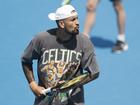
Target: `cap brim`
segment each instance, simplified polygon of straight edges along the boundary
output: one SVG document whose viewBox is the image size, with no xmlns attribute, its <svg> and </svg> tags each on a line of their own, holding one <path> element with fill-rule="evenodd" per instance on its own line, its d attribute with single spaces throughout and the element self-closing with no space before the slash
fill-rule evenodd
<svg viewBox="0 0 140 105">
<path fill-rule="evenodd" d="M 57 20 L 55 14 L 56 13 L 49 13 L 48 16 L 50 20 Z"/>
</svg>

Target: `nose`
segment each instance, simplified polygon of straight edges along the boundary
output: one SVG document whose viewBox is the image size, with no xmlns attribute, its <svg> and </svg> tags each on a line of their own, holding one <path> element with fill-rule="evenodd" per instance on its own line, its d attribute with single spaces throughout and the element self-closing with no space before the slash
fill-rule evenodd
<svg viewBox="0 0 140 105">
<path fill-rule="evenodd" d="M 78 24 L 79 26 L 79 22 L 78 17 L 75 22 L 77 26 Z"/>
</svg>

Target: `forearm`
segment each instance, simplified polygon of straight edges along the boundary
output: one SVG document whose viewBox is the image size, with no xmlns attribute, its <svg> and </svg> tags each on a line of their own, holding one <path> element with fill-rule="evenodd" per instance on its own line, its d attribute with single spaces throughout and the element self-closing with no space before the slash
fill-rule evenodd
<svg viewBox="0 0 140 105">
<path fill-rule="evenodd" d="M 98 72 L 94 74 L 89 74 L 89 75 L 86 79 L 82 81 L 80 85 L 83 85 L 88 83 L 98 78 L 99 76 L 99 72 Z"/>
<path fill-rule="evenodd" d="M 23 71 L 27 80 L 29 84 L 33 81 L 35 81 L 34 77 L 33 72 L 32 64 L 27 64 L 22 62 L 22 65 Z"/>
<path fill-rule="evenodd" d="M 22 62 L 23 71 L 25 75 L 31 89 L 36 96 L 41 96 L 42 94 L 42 90 L 46 89 L 45 88 L 41 86 L 38 86 L 38 85 L 35 81 L 33 73 L 33 69 L 31 64 L 26 64 Z"/>
</svg>

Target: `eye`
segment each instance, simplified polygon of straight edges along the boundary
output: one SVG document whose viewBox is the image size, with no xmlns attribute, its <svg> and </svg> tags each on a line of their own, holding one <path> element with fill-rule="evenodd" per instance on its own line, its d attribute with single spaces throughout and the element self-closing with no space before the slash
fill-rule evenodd
<svg viewBox="0 0 140 105">
<path fill-rule="evenodd" d="M 75 17 L 70 20 L 72 21 L 78 20 L 78 17 Z"/>
<path fill-rule="evenodd" d="M 77 18 L 73 18 L 72 21 L 75 21 L 76 19 Z"/>
</svg>

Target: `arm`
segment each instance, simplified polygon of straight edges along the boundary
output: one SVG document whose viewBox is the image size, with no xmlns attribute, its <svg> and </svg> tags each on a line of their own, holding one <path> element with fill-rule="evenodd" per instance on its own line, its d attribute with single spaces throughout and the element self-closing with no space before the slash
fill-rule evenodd
<svg viewBox="0 0 140 105">
<path fill-rule="evenodd" d="M 33 73 L 32 64 L 27 64 L 23 62 L 22 61 L 22 65 L 23 71 L 27 80 L 32 91 L 36 96 L 41 96 L 42 94 L 42 90 L 46 88 L 39 86 L 38 85 L 35 81 Z"/>
<path fill-rule="evenodd" d="M 89 76 L 85 79 L 82 81 L 81 82 L 79 85 L 84 85 L 94 80 L 99 77 L 99 72 L 97 72 L 93 74 L 89 73 Z"/>
<path fill-rule="evenodd" d="M 97 77 L 98 79 L 99 73 L 99 68 L 96 58 L 94 46 L 90 40 L 86 38 L 84 41 L 84 47 L 82 48 L 84 48 L 83 52 L 84 50 L 83 54 L 82 65 L 83 70 L 87 71 L 89 73 L 89 77 L 84 81 L 83 82 L 82 84 L 85 84 L 91 81 L 96 79 Z"/>
<path fill-rule="evenodd" d="M 33 72 L 32 62 L 34 59 L 38 59 L 39 55 L 38 48 L 39 48 L 38 46 L 39 42 L 38 42 L 37 38 L 34 38 L 29 44 L 26 49 L 25 49 L 23 54 L 21 58 L 21 60 L 23 71 L 28 82 L 31 89 L 35 95 L 40 96 L 41 94 L 41 92 L 44 88 L 40 86 L 39 87 L 35 81 L 35 80 Z"/>
<path fill-rule="evenodd" d="M 92 53 L 90 57 L 89 55 L 89 58 L 87 62 L 87 67 L 85 69 L 89 74 L 88 78 L 84 80 L 82 84 L 85 84 L 89 82 L 98 78 L 99 76 L 99 69 L 96 59 L 95 54 Z"/>
<path fill-rule="evenodd" d="M 23 62 L 22 61 L 22 66 L 24 74 L 29 84 L 34 81 L 35 81 L 33 73 L 32 64 L 27 64 Z"/>
</svg>

